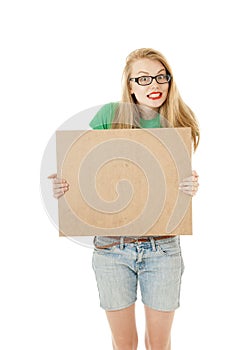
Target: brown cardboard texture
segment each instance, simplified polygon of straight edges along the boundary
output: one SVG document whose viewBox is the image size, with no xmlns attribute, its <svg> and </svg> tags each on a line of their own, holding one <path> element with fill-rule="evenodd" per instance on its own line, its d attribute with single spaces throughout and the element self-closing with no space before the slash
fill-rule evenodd
<svg viewBox="0 0 233 350">
<path fill-rule="evenodd" d="M 70 186 L 68 191 L 58 200 L 59 214 L 59 230 L 61 236 L 133 236 L 156 235 L 192 235 L 192 204 L 191 196 L 185 194 L 178 189 L 180 181 L 191 175 L 191 128 L 161 128 L 159 129 L 121 129 L 99 130 L 61 131 L 56 132 L 57 148 L 57 158 L 58 176 L 67 180 Z"/>
</svg>

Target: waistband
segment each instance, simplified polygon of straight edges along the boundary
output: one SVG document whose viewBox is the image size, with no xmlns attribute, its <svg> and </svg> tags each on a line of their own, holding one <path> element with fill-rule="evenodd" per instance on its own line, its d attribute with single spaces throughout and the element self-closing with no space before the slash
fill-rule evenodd
<svg viewBox="0 0 233 350">
<path fill-rule="evenodd" d="M 110 236 L 105 236 L 105 238 L 114 239 L 114 242 L 108 243 L 110 244 L 102 245 L 100 246 L 96 244 L 96 238 L 95 236 L 94 242 L 94 246 L 98 249 L 103 249 L 112 247 L 118 245 L 122 246 L 124 244 L 131 243 L 150 242 L 153 240 L 154 241 L 171 238 L 175 237 L 177 236 L 171 235 L 166 235 L 162 236 L 156 236 L 138 237 L 128 237 Z"/>
</svg>

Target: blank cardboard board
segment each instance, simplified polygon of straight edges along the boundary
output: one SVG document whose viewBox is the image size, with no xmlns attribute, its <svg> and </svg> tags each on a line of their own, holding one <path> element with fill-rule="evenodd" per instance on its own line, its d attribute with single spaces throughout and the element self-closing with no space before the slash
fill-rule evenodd
<svg viewBox="0 0 233 350">
<path fill-rule="evenodd" d="M 191 196 L 185 194 L 178 189 L 180 181 L 191 175 L 191 128 L 162 128 L 160 129 L 126 129 L 57 131 L 56 135 L 57 149 L 57 162 L 58 176 L 67 180 L 70 189 L 58 200 L 59 220 L 59 231 L 61 236 L 129 236 L 164 235 L 192 235 L 192 219 Z"/>
</svg>

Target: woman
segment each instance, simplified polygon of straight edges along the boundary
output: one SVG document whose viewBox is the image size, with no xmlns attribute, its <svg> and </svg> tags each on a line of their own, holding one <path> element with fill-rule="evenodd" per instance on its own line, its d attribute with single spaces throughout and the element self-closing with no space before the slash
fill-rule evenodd
<svg viewBox="0 0 233 350">
<path fill-rule="evenodd" d="M 146 325 L 145 339 L 146 349 L 171 350 L 170 334 L 175 311 L 179 304 L 180 287 L 183 270 L 183 263 L 179 240 L 179 236 L 127 237 L 101 237 L 97 236 L 94 241 L 93 267 L 95 272 L 99 293 L 101 306 L 105 309 L 112 333 L 113 349 L 137 349 L 137 334 L 135 318 L 135 303 L 137 295 L 137 285 L 139 284 L 145 309 Z M 171 68 L 162 54 L 152 49 L 139 49 L 132 52 L 127 58 L 123 74 L 123 91 L 121 103 L 110 103 L 101 108 L 89 125 L 94 129 L 123 128 L 151 128 L 167 126 L 172 127 L 191 127 L 194 150 L 196 150 L 199 140 L 199 130 L 197 121 L 192 111 L 182 100 L 174 81 Z M 196 194 L 198 187 L 198 175 L 194 170 L 189 178 L 184 179 L 178 188 L 185 193 L 192 196 Z M 57 199 L 68 190 L 69 186 L 65 180 L 59 179 L 53 173 L 53 187 L 54 195 Z"/>
</svg>

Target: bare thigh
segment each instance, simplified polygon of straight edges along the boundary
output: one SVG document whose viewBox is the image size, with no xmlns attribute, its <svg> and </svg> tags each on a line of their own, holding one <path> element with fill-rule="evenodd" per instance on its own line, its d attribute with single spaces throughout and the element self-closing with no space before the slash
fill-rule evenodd
<svg viewBox="0 0 233 350">
<path fill-rule="evenodd" d="M 160 350 L 170 350 L 171 346 L 171 340 L 170 338 L 171 330 L 175 311 L 169 312 L 158 311 L 145 306 L 146 328 L 145 341 L 146 345 L 146 349 L 155 350 L 153 349 Z"/>
<path fill-rule="evenodd" d="M 135 303 L 129 307 L 116 311 L 106 311 L 106 313 L 111 330 L 112 334 L 113 345 L 113 349 L 132 350 L 137 350 L 137 345 L 138 339 L 137 334 L 135 316 Z"/>
</svg>

